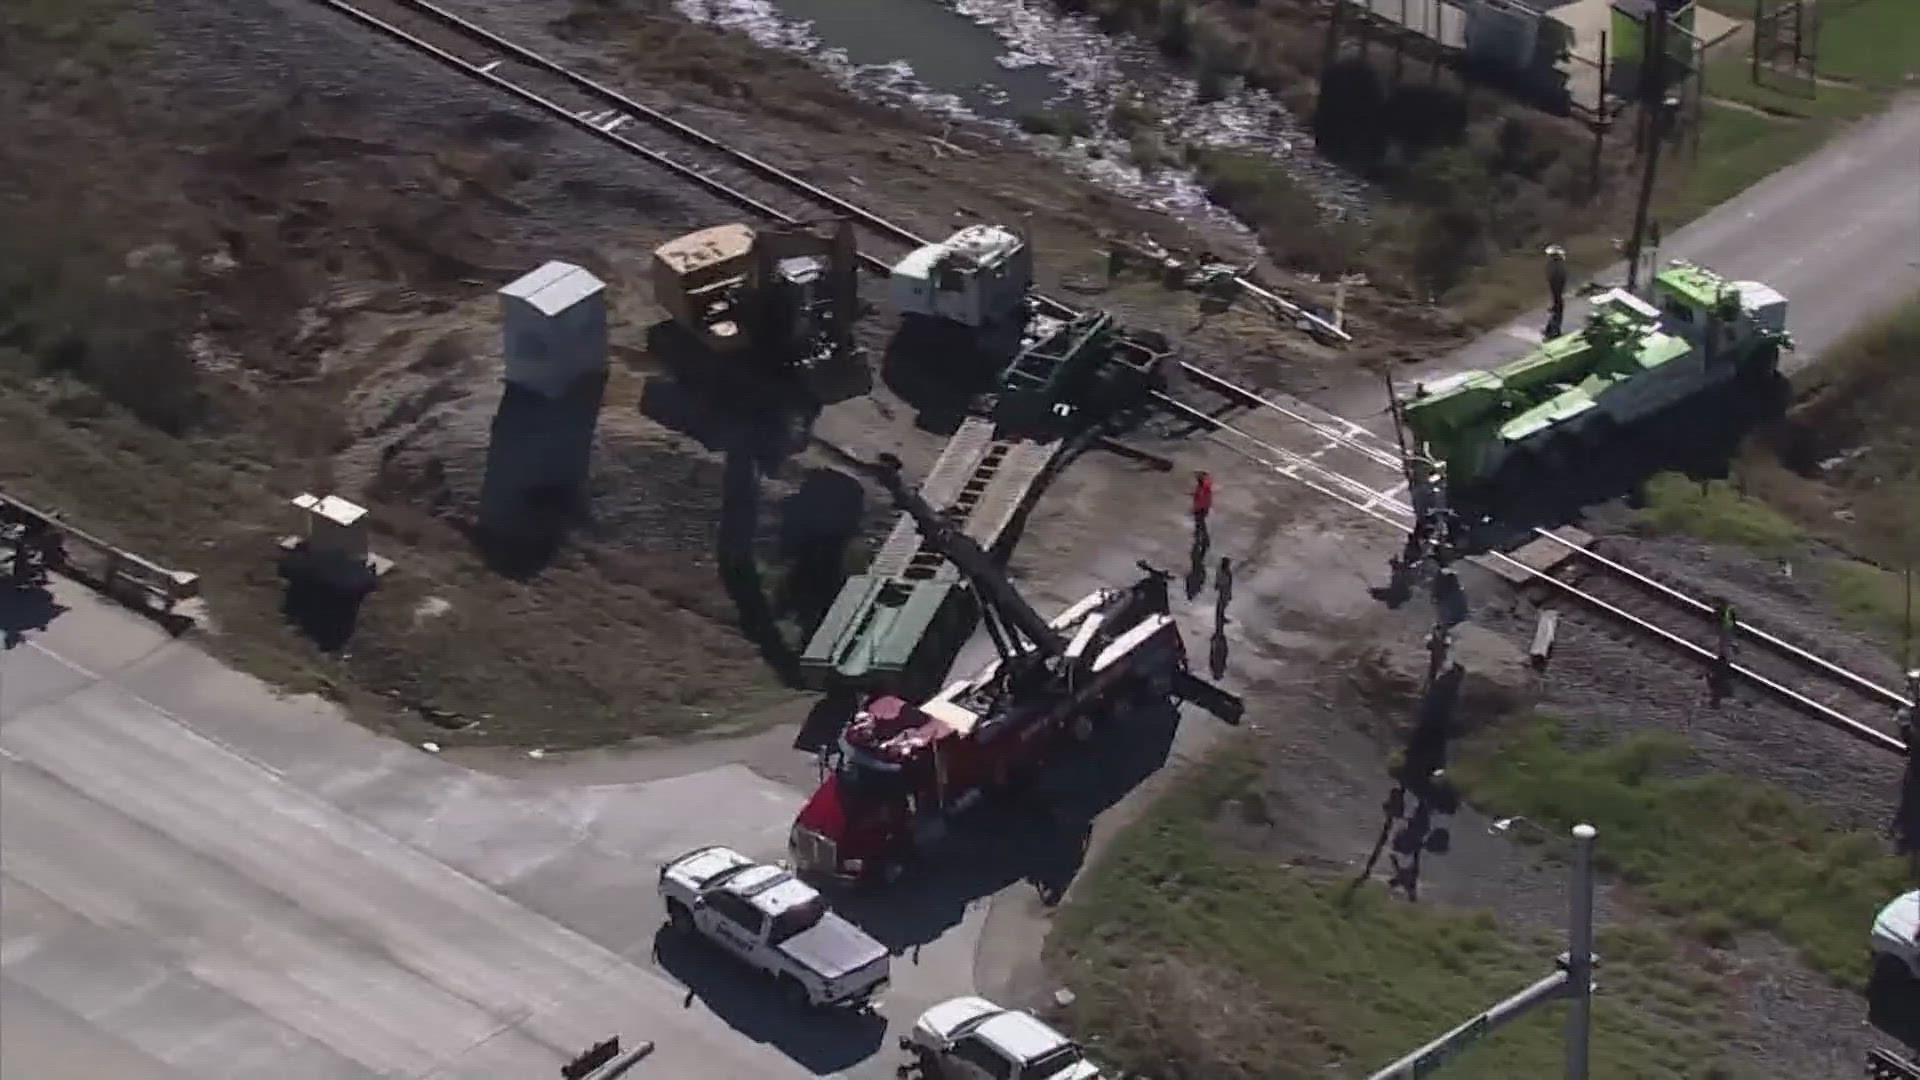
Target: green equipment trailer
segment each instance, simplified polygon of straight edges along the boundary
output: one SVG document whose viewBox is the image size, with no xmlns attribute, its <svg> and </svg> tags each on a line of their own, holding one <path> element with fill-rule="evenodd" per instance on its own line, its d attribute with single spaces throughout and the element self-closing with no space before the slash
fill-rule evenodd
<svg viewBox="0 0 1920 1080">
<path fill-rule="evenodd" d="M 810 687 L 910 693 L 944 681 L 953 654 L 972 625 L 972 598 L 958 570 L 926 543 L 909 515 L 902 513 L 864 573 L 848 578 L 810 638 L 800 660 L 803 679 Z M 986 552 L 998 552 L 1042 473 L 1061 448 L 1059 440 L 1014 438 L 983 416 L 965 420 L 919 488 L 922 496 L 957 525 Z"/>
<path fill-rule="evenodd" d="M 1517 465 L 1564 467 L 1607 446 L 1624 426 L 1662 412 L 1713 387 L 1739 380 L 1769 378 L 1776 375 L 1781 348 L 1792 348 L 1785 326 L 1787 299 L 1763 283 L 1728 280 L 1703 267 L 1676 261 L 1654 276 L 1647 300 L 1619 288 L 1598 295 L 1583 328 L 1546 342 L 1520 360 L 1491 371 L 1467 371 L 1417 385 L 1396 403 L 1414 448 L 1445 463 L 1448 484 L 1456 489 L 1480 488 Z"/>
<path fill-rule="evenodd" d="M 1000 556 L 1010 527 L 1032 496 L 1034 486 L 1074 430 L 1143 401 L 1171 359 L 1167 343 L 1155 334 L 1131 332 L 1106 312 L 1090 311 L 1066 320 L 1038 319 L 1029 324 L 1026 340 L 949 444 L 922 484 L 921 493 L 932 506 L 954 519 L 983 550 Z M 801 659 L 802 677 L 811 686 L 930 696 L 945 678 L 952 657 L 973 625 L 973 598 L 961 575 L 938 553 L 925 546 L 910 516 L 902 514 L 865 573 L 849 578 L 809 640 Z"/>
</svg>

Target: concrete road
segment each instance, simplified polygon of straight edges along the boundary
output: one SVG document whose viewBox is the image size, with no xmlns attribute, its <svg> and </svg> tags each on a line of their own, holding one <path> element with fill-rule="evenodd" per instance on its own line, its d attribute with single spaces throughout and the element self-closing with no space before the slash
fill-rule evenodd
<svg viewBox="0 0 1920 1080">
<path fill-rule="evenodd" d="M 1666 239 L 1658 253 L 1661 260 L 1681 258 L 1703 263 L 1734 278 L 1765 281 L 1789 297 L 1789 326 L 1799 350 L 1786 361 L 1789 370 L 1808 362 L 1853 327 L 1920 289 L 1920 108 L 1920 95 L 1908 94 L 1881 116 L 1860 122 L 1810 158 L 1771 176 Z M 1538 343 L 1547 313 L 1544 307 L 1442 359 L 1408 371 L 1411 377 L 1433 377 L 1459 370 L 1488 367 L 1516 358 Z M 1599 274 L 1601 281 L 1624 282 L 1624 263 Z M 1575 327 L 1582 311 L 1572 308 L 1566 325 Z"/>
<path fill-rule="evenodd" d="M 700 843 L 725 842 L 765 858 L 779 854 L 800 793 L 734 764 L 633 784 L 562 786 L 483 775 L 361 729 L 316 700 L 286 698 L 64 582 L 55 591 L 66 612 L 0 657 L 0 1073 L 10 1076 L 112 1075 L 130 1080 L 551 1076 L 565 1059 L 611 1033 L 659 1044 L 645 1075 L 712 1078 L 892 1074 L 881 1024 L 794 1014 L 766 987 L 715 955 L 654 940 L 662 919 L 652 891 L 658 862 Z M 898 964 L 888 1013 L 908 1023 L 932 1000 L 972 989 L 972 949 L 983 909 L 956 911 Z"/>
</svg>

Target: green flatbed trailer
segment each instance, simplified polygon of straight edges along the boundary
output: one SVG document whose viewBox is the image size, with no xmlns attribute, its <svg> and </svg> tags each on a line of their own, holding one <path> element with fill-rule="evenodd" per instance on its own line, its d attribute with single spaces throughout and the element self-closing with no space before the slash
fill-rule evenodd
<svg viewBox="0 0 1920 1080">
<path fill-rule="evenodd" d="M 1568 464 L 1611 443 L 1620 428 L 1656 414 L 1713 387 L 1740 379 L 1770 377 L 1777 372 L 1780 349 L 1792 347 L 1785 326 L 1787 299 L 1763 283 L 1730 281 L 1703 267 L 1676 262 L 1655 276 L 1647 300 L 1617 288 L 1597 296 L 1584 327 L 1548 341 L 1521 359 L 1493 371 L 1470 370 L 1418 385 L 1397 403 L 1413 444 L 1446 464 L 1448 482 L 1457 489 L 1482 485 L 1523 460 Z"/>
<path fill-rule="evenodd" d="M 813 688 L 849 688 L 867 692 L 911 692 L 940 684 L 959 639 L 972 626 L 973 599 L 957 569 L 924 543 L 911 517 L 902 513 L 865 572 L 848 579 L 811 636 L 801 658 L 802 679 Z M 1015 438 L 981 416 L 965 420 L 919 488 L 929 503 L 949 514 L 984 551 L 998 552 L 1037 482 L 1060 448 L 1059 440 Z"/>
<path fill-rule="evenodd" d="M 966 420 L 920 487 L 930 504 L 956 515 L 981 549 L 997 553 L 1014 519 L 1029 501 L 1033 487 L 1060 449 L 1062 436 L 1079 424 L 1141 400 L 1169 359 L 1166 341 L 1153 335 L 1130 332 L 1108 313 L 1092 310 L 1068 320 L 1039 320 L 1019 352 L 999 373 L 990 408 Z M 973 598 L 954 568 L 935 552 L 922 548 L 911 519 L 902 514 L 866 573 L 849 578 L 809 640 L 800 660 L 803 680 L 811 686 L 930 695 L 945 677 L 947 664 L 973 620 Z"/>
</svg>

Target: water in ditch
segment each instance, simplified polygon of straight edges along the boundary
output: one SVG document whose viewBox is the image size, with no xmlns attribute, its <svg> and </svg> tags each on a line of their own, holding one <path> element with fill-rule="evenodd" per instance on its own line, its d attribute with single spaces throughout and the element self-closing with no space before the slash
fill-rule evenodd
<svg viewBox="0 0 1920 1080">
<path fill-rule="evenodd" d="M 1269 93 L 1241 88 L 1207 101 L 1193 81 L 1169 68 L 1149 42 L 1105 34 L 1087 18 L 1062 15 L 1045 0 L 677 0 L 688 18 L 736 29 L 765 45 L 808 55 L 862 95 L 908 101 L 929 112 L 984 121 L 1007 138 L 1031 138 L 1039 148 L 1103 186 L 1136 202 L 1246 234 L 1239 222 L 1210 204 L 1192 172 L 1178 168 L 1141 169 L 1131 158 L 1128 142 L 1113 131 L 1108 121 L 1114 105 L 1129 93 L 1152 103 L 1169 142 L 1258 151 L 1288 170 L 1332 215 L 1359 216 L 1366 212 L 1362 185 L 1317 155 L 1302 123 Z M 1018 122 L 1039 113 L 1081 114 L 1091 123 L 1091 136 L 1070 141 L 1025 135 Z"/>
</svg>

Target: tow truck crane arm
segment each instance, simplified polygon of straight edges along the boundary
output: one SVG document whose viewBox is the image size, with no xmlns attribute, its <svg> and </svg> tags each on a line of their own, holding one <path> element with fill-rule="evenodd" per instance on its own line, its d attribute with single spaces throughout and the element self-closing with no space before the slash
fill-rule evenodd
<svg viewBox="0 0 1920 1080">
<path fill-rule="evenodd" d="M 871 469 L 899 509 L 912 517 L 925 541 L 949 560 L 972 583 L 984 607 L 996 613 L 1049 658 L 1057 658 L 1065 653 L 1067 644 L 1013 586 L 978 544 L 939 513 L 915 490 L 908 487 L 901 478 L 902 462 L 893 454 L 881 454 Z"/>
</svg>

